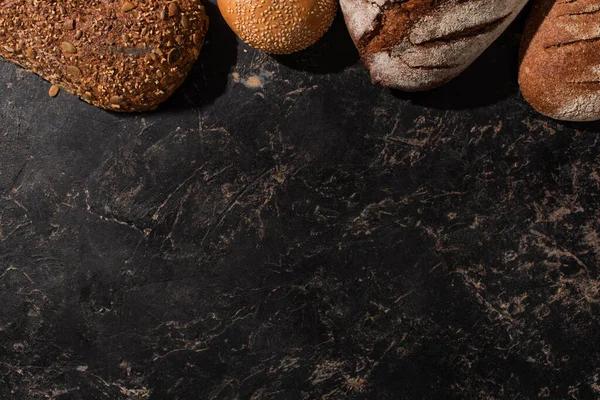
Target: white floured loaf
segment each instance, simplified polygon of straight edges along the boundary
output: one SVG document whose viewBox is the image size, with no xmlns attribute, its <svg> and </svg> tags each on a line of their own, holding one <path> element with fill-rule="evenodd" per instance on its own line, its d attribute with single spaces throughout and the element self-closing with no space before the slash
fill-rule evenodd
<svg viewBox="0 0 600 400">
<path fill-rule="evenodd" d="M 382 85 L 406 91 L 419 91 L 435 88 L 447 82 L 462 72 L 504 31 L 524 6 L 528 0 L 340 0 L 341 8 L 351 36 L 359 51 L 363 61 L 370 71 L 373 81 Z"/>
</svg>

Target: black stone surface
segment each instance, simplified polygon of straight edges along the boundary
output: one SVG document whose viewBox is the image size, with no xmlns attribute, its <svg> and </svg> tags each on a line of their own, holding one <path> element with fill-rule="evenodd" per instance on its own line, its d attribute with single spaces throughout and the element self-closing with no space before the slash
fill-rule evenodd
<svg viewBox="0 0 600 400">
<path fill-rule="evenodd" d="M 213 26 L 201 60 L 184 86 L 157 112 L 133 115 L 111 114 L 64 94 L 48 99 L 48 83 L 3 61 L 0 65 L 0 399 L 589 399 L 600 398 L 600 282 L 599 125 L 558 123 L 534 113 L 519 94 L 515 77 L 521 17 L 470 69 L 445 87 L 424 94 L 403 94 L 372 85 L 339 18 L 321 43 L 299 54 L 275 59 L 238 44 L 209 3 Z"/>
</svg>

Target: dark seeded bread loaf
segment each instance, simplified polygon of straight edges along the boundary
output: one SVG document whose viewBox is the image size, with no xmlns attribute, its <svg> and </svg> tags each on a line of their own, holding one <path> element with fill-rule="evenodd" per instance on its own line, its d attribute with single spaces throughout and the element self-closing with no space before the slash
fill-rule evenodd
<svg viewBox="0 0 600 400">
<path fill-rule="evenodd" d="M 555 119 L 571 121 L 590 121 L 600 119 L 600 3 L 596 0 L 539 0 L 534 5 L 526 25 L 521 48 L 521 60 L 519 72 L 519 82 L 522 93 L 528 102 L 540 113 Z"/>
<path fill-rule="evenodd" d="M 14 62 L 77 95 L 86 101 L 102 108 L 123 112 L 153 109 L 160 103 L 168 98 L 183 81 L 197 58 L 204 39 L 208 24 L 204 8 L 197 0 L 179 0 L 172 2 L 161 0 L 131 0 L 127 1 L 95 0 L 82 1 L 76 0 L 0 0 L 0 55 L 10 61 Z"/>
<path fill-rule="evenodd" d="M 455 77 L 474 61 L 506 28 L 528 0 L 339 0 L 350 33 L 361 55 L 363 61 L 370 70 L 373 81 L 386 86 L 407 91 L 417 91 L 430 89 L 441 85 Z"/>
</svg>

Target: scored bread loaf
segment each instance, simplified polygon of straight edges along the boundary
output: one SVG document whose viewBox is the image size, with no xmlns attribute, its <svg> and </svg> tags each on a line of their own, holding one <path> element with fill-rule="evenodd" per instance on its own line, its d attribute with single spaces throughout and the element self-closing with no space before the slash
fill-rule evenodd
<svg viewBox="0 0 600 400">
<path fill-rule="evenodd" d="M 596 0 L 540 0 L 535 3 L 526 24 L 521 47 L 521 59 L 519 71 L 519 82 L 521 91 L 527 101 L 539 112 L 554 119 L 573 121 L 590 121 L 600 119 L 600 35 L 599 28 L 600 3 Z"/>
<path fill-rule="evenodd" d="M 139 0 L 118 1 L 96 0 L 81 1 L 77 0 L 5 0 L 0 3 L 0 56 L 18 64 L 51 82 L 77 95 L 87 102 L 106 109 L 124 112 L 150 110 L 168 98 L 183 81 L 197 58 L 207 30 L 208 22 L 203 5 L 197 0 L 180 0 L 169 2 L 162 0 Z"/>
<path fill-rule="evenodd" d="M 340 0 L 341 7 L 348 29 L 365 65 L 369 68 L 373 82 L 405 91 L 419 91 L 435 88 L 447 82 L 459 74 L 468 66 L 503 32 L 524 6 L 527 0 Z"/>
</svg>

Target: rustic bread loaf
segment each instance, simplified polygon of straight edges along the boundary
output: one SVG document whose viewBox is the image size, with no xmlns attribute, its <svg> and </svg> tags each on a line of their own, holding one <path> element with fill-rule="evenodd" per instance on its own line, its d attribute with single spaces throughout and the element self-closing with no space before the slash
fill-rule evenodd
<svg viewBox="0 0 600 400">
<path fill-rule="evenodd" d="M 519 73 L 519 82 L 522 93 L 527 101 L 539 112 L 552 118 L 569 121 L 590 121 L 600 119 L 600 33 L 599 29 L 600 3 L 596 0 L 539 0 L 534 5 L 526 25 L 521 47 L 521 59 Z"/>
<path fill-rule="evenodd" d="M 468 66 L 501 34 L 520 11 L 528 0 L 340 0 L 341 7 L 346 23 L 363 61 L 370 70 L 373 81 L 386 86 L 407 91 L 418 91 L 430 89 L 442 85 L 456 76 Z"/>
<path fill-rule="evenodd" d="M 116 111 L 141 111 L 155 108 L 160 103 L 168 98 L 183 81 L 197 57 L 203 43 L 208 24 L 204 8 L 197 0 L 179 0 L 172 2 L 161 0 L 134 0 L 122 1 L 90 0 L 83 2 L 76 0 L 5 0 L 0 3 L 0 56 L 14 62 L 77 95 L 86 101 L 100 107 Z"/>
<path fill-rule="evenodd" d="M 318 41 L 332 24 L 337 11 L 337 0 L 262 0 L 258 1 L 238 0 L 218 0 L 218 6 L 225 20 L 232 29 L 240 38 L 253 47 L 271 54 L 288 54 L 302 50 Z"/>
</svg>

